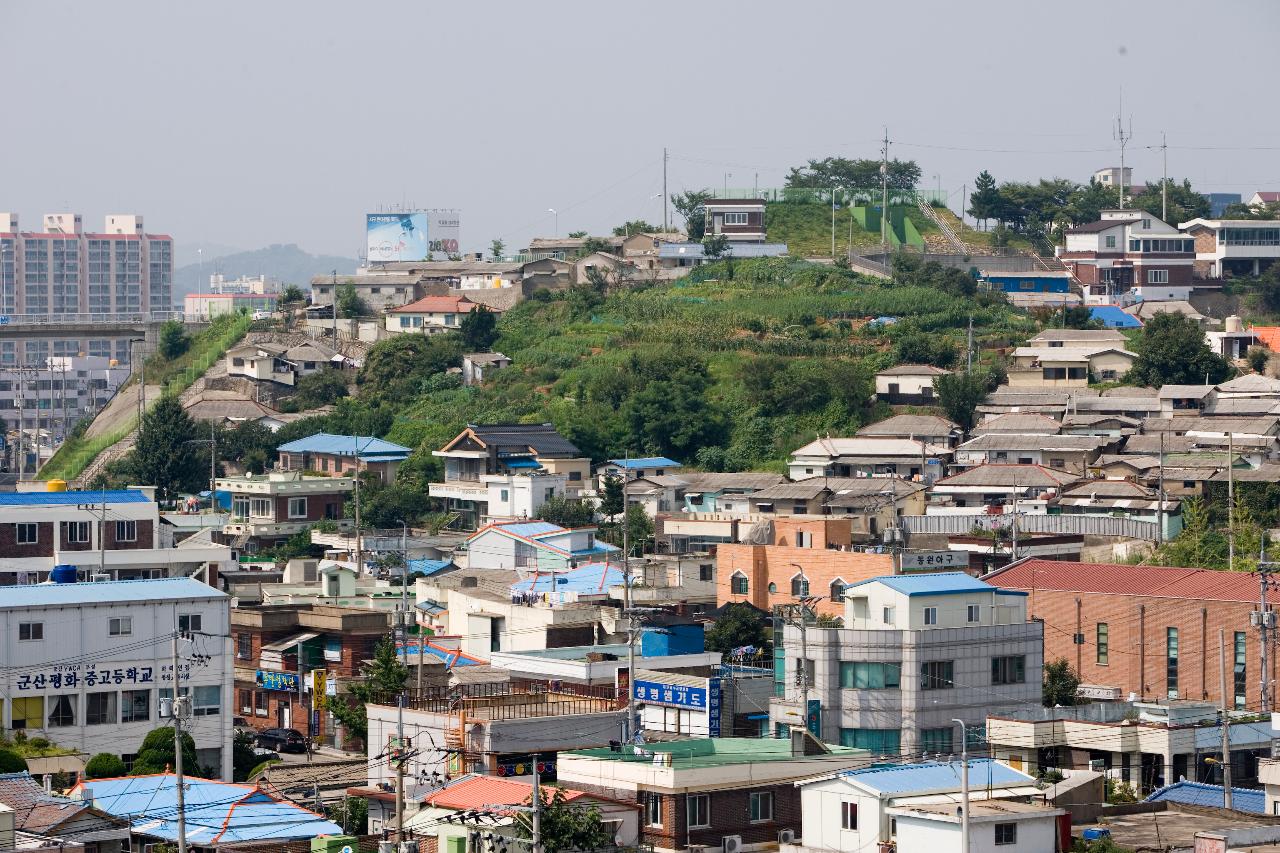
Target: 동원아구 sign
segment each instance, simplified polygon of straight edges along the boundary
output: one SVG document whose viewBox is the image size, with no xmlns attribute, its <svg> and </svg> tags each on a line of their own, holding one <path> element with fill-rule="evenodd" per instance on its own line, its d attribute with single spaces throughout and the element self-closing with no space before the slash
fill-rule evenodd
<svg viewBox="0 0 1280 853">
<path fill-rule="evenodd" d="M 901 567 L 903 571 L 957 567 L 967 567 L 969 558 L 968 552 L 958 551 L 931 551 L 927 552 L 905 552 L 901 554 Z"/>
</svg>

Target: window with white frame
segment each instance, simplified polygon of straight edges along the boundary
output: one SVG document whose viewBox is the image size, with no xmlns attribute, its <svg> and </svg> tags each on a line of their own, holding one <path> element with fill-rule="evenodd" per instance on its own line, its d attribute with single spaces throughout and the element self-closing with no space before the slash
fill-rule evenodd
<svg viewBox="0 0 1280 853">
<path fill-rule="evenodd" d="M 858 829 L 858 804 L 851 802 L 842 802 L 841 807 L 841 825 L 843 830 L 854 830 Z"/>
<path fill-rule="evenodd" d="M 1169 271 L 1166 269 L 1152 269 L 1147 271 L 1147 282 L 1150 284 L 1167 284 L 1169 280 Z"/>
<path fill-rule="evenodd" d="M 132 622 L 131 617 L 113 617 L 108 619 L 108 634 L 113 637 L 124 636 L 128 636 L 132 634 Z"/>
<path fill-rule="evenodd" d="M 75 522 L 65 522 L 66 536 L 66 541 L 70 544 L 86 544 L 90 542 L 90 524 L 86 521 L 77 521 Z"/>
<path fill-rule="evenodd" d="M 724 225 L 745 225 L 749 224 L 749 214 L 746 212 L 726 212 L 724 215 Z"/>
<path fill-rule="evenodd" d="M 194 716 L 207 716 L 218 715 L 220 711 L 221 687 L 213 684 L 212 686 L 196 686 L 192 694 L 192 712 Z"/>
<path fill-rule="evenodd" d="M 290 497 L 288 504 L 288 513 L 290 518 L 305 518 L 307 515 L 307 497 Z"/>
<path fill-rule="evenodd" d="M 662 798 L 659 793 L 649 792 L 646 797 L 645 804 L 645 811 L 646 825 L 654 827 L 662 827 Z"/>
<path fill-rule="evenodd" d="M 269 518 L 273 517 L 272 508 L 272 500 L 263 498 L 252 498 L 250 504 L 250 513 L 252 517 L 265 518 Z"/>
<path fill-rule="evenodd" d="M 687 796 L 687 820 L 689 829 L 705 828 L 710 826 L 710 805 L 709 794 L 692 794 Z"/>
<path fill-rule="evenodd" d="M 1116 247 L 1116 235 L 1109 235 L 1105 237 L 1105 247 L 1110 249 Z"/>
<path fill-rule="evenodd" d="M 180 614 L 178 618 L 178 628 L 181 633 L 199 632 L 202 631 L 202 614 Z"/>
<path fill-rule="evenodd" d="M 980 605 L 974 604 L 969 604 L 966 609 L 967 611 L 967 622 L 972 624 L 980 622 Z"/>
<path fill-rule="evenodd" d="M 150 690 L 132 690 L 122 692 L 120 705 L 121 713 L 121 722 L 125 723 L 130 722 L 148 721 L 150 717 Z"/>
<path fill-rule="evenodd" d="M 37 523 L 15 523 L 15 540 L 17 545 L 32 544 L 38 544 L 38 527 Z"/>
<path fill-rule="evenodd" d="M 937 607 L 926 607 L 924 610 L 924 625 L 937 625 L 938 621 Z"/>
<path fill-rule="evenodd" d="M 895 624 L 896 614 L 896 607 L 887 606 L 883 607 L 882 616 L 882 620 L 885 625 L 893 626 Z"/>
<path fill-rule="evenodd" d="M 753 823 L 767 822 L 773 820 L 773 809 L 774 803 L 773 792 L 751 792 L 749 799 L 749 819 Z"/>
<path fill-rule="evenodd" d="M 1017 823 L 998 823 L 994 825 L 995 845 L 1001 846 L 1006 845 L 1015 845 L 1017 842 Z"/>
<path fill-rule="evenodd" d="M 117 542 L 137 542 L 137 521 L 116 521 L 115 525 L 116 529 L 116 534 L 115 538 Z"/>
<path fill-rule="evenodd" d="M 21 641 L 36 641 L 43 640 L 43 622 L 23 622 L 19 624 L 19 634 L 18 639 Z"/>
</svg>

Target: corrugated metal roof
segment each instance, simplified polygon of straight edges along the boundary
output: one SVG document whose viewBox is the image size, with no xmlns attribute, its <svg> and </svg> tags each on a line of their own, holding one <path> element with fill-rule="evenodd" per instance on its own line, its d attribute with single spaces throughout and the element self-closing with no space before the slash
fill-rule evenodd
<svg viewBox="0 0 1280 853">
<path fill-rule="evenodd" d="M 1027 560 L 986 575 L 983 580 L 998 587 L 1026 590 L 1049 590 L 1105 594 L 1242 602 L 1255 602 L 1258 595 L 1258 581 L 1247 573 L 1176 567 L 1064 562 L 1048 560 Z"/>
<path fill-rule="evenodd" d="M 408 569 L 410 573 L 420 572 L 425 576 L 430 576 L 437 573 L 446 568 L 453 565 L 452 560 L 433 560 L 425 559 L 412 559 L 408 560 Z"/>
<path fill-rule="evenodd" d="M 859 429 L 857 436 L 883 437 L 945 436 L 954 431 L 959 429 L 958 425 L 948 419 L 936 416 L 903 414 L 893 416 Z"/>
<path fill-rule="evenodd" d="M 405 458 L 410 454 L 411 449 L 376 437 L 317 433 L 317 434 L 280 445 L 277 450 L 294 453 L 320 453 L 341 456 L 353 456 L 359 446 L 360 458 L 370 460 L 372 456 L 379 456 Z"/>
<path fill-rule="evenodd" d="M 544 521 L 533 521 L 494 525 L 495 528 L 514 535 L 531 538 L 568 532 L 568 529 L 556 524 Z"/>
<path fill-rule="evenodd" d="M 667 467 L 678 468 L 683 467 L 680 463 L 665 457 L 649 457 L 634 459 L 609 459 L 609 464 L 628 470 L 648 468 Z"/>
<path fill-rule="evenodd" d="M 959 473 L 945 477 L 935 482 L 934 486 L 1006 486 L 1051 488 L 1075 482 L 1081 478 L 1073 474 L 1033 464 L 1012 464 L 988 463 L 972 467 Z"/>
<path fill-rule="evenodd" d="M 938 762 L 859 769 L 842 772 L 840 776 L 872 791 L 884 794 L 908 794 L 916 792 L 959 791 L 961 787 L 961 761 L 943 763 Z M 968 761 L 970 790 L 1005 786 L 1035 784 L 1031 777 L 993 759 L 972 759 Z"/>
<path fill-rule="evenodd" d="M 229 595 L 188 577 L 97 582 L 8 586 L 0 598 L 0 609 L 19 609 L 29 607 L 65 607 L 80 604 L 99 604 L 197 599 L 228 599 Z M 92 564 L 96 566 L 96 553 L 81 552 Z"/>
<path fill-rule="evenodd" d="M 624 583 L 624 576 L 620 568 L 607 563 L 593 562 L 565 572 L 536 574 L 527 579 L 511 584 L 512 591 L 518 593 L 559 593 L 572 592 L 582 594 L 604 594 L 609 587 Z"/>
<path fill-rule="evenodd" d="M 472 775 L 453 781 L 443 788 L 424 797 L 424 804 L 443 809 L 472 810 L 486 810 L 487 805 L 521 805 L 531 801 L 532 785 L 528 782 L 491 776 Z M 590 795 L 582 791 L 560 788 L 559 791 L 568 802 Z"/>
<path fill-rule="evenodd" d="M 342 828 L 318 815 L 291 803 L 278 801 L 254 786 L 233 784 L 187 776 L 184 780 L 186 837 L 189 843 L 207 847 L 234 842 L 309 839 L 318 835 L 342 835 Z M 88 787 L 93 793 L 95 807 L 129 821 L 137 834 L 174 840 L 178 837 L 176 817 L 176 778 L 172 773 L 143 776 L 93 780 L 72 790 Z"/>
<path fill-rule="evenodd" d="M 987 584 L 963 572 L 943 572 L 912 575 L 899 575 L 875 577 L 850 585 L 847 589 L 853 589 L 868 584 L 879 583 L 895 591 L 909 596 L 936 595 L 976 591 L 988 592 L 994 584 Z M 1026 594 L 1019 591 L 1012 591 L 1016 594 Z"/>
<path fill-rule="evenodd" d="M 1117 306 L 1113 305 L 1093 306 L 1090 311 L 1091 319 L 1099 321 L 1108 328 L 1120 329 L 1125 328 L 1138 328 L 1143 325 L 1141 320 Z"/>
<path fill-rule="evenodd" d="M 1224 786 L 1187 781 L 1180 781 L 1159 789 L 1148 796 L 1143 802 L 1169 802 L 1206 807 L 1220 808 L 1224 806 Z M 1258 814 L 1265 814 L 1265 794 L 1264 790 L 1239 788 L 1232 786 L 1232 810 Z"/>
<path fill-rule="evenodd" d="M 143 492 L 135 489 L 123 490 L 80 490 L 56 492 L 16 492 L 0 493 L 0 506 L 58 506 L 82 504 L 119 503 L 152 503 L 151 499 Z"/>
</svg>

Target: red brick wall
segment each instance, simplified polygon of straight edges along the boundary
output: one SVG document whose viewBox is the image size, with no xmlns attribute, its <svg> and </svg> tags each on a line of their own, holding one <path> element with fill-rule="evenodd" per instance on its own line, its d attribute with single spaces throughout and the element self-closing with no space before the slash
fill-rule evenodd
<svg viewBox="0 0 1280 853">
<path fill-rule="evenodd" d="M 305 496 L 307 500 L 307 512 L 304 518 L 291 518 L 289 514 L 289 496 L 276 496 L 276 523 L 297 522 L 314 522 L 326 518 L 325 510 L 327 504 L 332 504 L 336 507 L 335 517 L 342 518 L 343 495 L 339 494 L 311 494 Z"/>
<path fill-rule="evenodd" d="M 823 597 L 816 608 L 819 613 L 843 617 L 843 603 L 829 601 L 829 586 L 838 576 L 848 585 L 874 577 L 893 574 L 893 564 L 891 555 L 838 551 L 826 549 L 734 544 L 722 544 L 717 547 L 717 605 L 737 601 L 746 601 L 764 610 L 770 610 L 773 605 L 794 602 L 791 593 L 791 579 L 797 572 L 796 563 L 802 568 L 809 581 L 811 595 Z M 738 570 L 748 575 L 749 588 L 747 596 L 731 594 L 731 576 Z M 776 584 L 776 592 L 770 593 L 768 589 L 770 583 Z"/>
<path fill-rule="evenodd" d="M 37 522 L 37 543 L 17 545 L 17 529 L 15 523 L 0 523 L 0 554 L 10 558 L 19 558 L 52 556 L 54 551 L 54 527 L 52 522 Z"/>
<path fill-rule="evenodd" d="M 154 545 L 153 537 L 154 535 L 153 524 L 152 520 L 136 520 L 136 534 L 135 541 L 118 541 L 116 537 L 117 533 L 115 521 L 108 519 L 105 529 L 105 541 L 107 550 L 126 550 L 151 549 Z"/>
<path fill-rule="evenodd" d="M 719 847 L 724 835 L 741 835 L 744 844 L 776 843 L 779 830 L 791 828 L 800 831 L 801 823 L 799 789 L 789 784 L 710 792 L 710 827 L 690 830 L 687 825 L 687 804 L 685 795 L 662 795 L 662 827 L 646 826 L 647 814 L 642 811 L 641 819 L 642 842 L 657 847 L 681 850 L 692 844 Z M 773 820 L 754 823 L 749 821 L 750 793 L 766 791 L 773 793 Z M 638 800 L 644 804 L 643 793 Z"/>
<path fill-rule="evenodd" d="M 1249 615 L 1257 604 L 1129 595 L 1105 595 L 1029 589 L 1029 615 L 1045 620 L 1045 662 L 1064 658 L 1077 669 L 1084 683 L 1119 687 L 1125 697 L 1130 691 L 1147 700 L 1166 696 L 1166 628 L 1177 628 L 1179 641 L 1178 698 L 1223 702 L 1218 678 L 1219 628 L 1226 630 L 1228 704 L 1232 699 L 1233 633 L 1246 633 L 1247 706 L 1257 709 L 1260 701 L 1260 663 L 1258 630 L 1249 626 Z M 1108 664 L 1097 663 L 1097 624 L 1106 622 L 1109 632 Z M 1084 634 L 1084 645 L 1075 645 L 1071 639 L 1076 632 Z M 1276 654 L 1271 654 L 1272 679 L 1276 678 Z"/>
<path fill-rule="evenodd" d="M 92 549 L 92 540 L 96 533 L 96 529 L 100 524 L 95 521 L 89 521 L 89 542 L 78 542 L 74 543 L 69 541 L 69 522 L 64 522 L 59 524 L 59 546 L 61 551 L 86 551 Z"/>
</svg>

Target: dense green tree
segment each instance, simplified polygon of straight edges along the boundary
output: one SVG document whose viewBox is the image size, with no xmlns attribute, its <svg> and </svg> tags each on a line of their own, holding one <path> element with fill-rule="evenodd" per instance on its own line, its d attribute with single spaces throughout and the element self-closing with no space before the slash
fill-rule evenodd
<svg viewBox="0 0 1280 853">
<path fill-rule="evenodd" d="M 1280 202 L 1270 202 L 1253 206 L 1243 203 L 1235 203 L 1227 206 L 1220 217 L 1227 219 L 1276 220 L 1280 220 Z"/>
<path fill-rule="evenodd" d="M 674 195 L 671 200 L 673 208 L 685 220 L 685 230 L 690 241 L 696 242 L 701 241 L 705 233 L 705 202 L 714 196 L 709 189 L 687 191 Z"/>
<path fill-rule="evenodd" d="M 130 775 L 137 776 L 158 774 L 172 771 L 176 765 L 175 756 L 175 735 L 173 727 L 163 726 L 148 733 L 139 748 Z M 184 772 L 196 775 L 200 772 L 197 764 L 195 743 L 190 733 L 184 731 L 181 740 Z"/>
<path fill-rule="evenodd" d="M 999 205 L 1001 200 L 994 177 L 988 171 L 984 170 L 976 176 L 974 188 L 969 200 L 970 204 L 968 212 L 974 219 L 985 222 L 994 219 L 998 220 L 1000 210 Z"/>
<path fill-rule="evenodd" d="M 1254 298 L 1258 309 L 1266 313 L 1274 315 L 1280 314 L 1280 262 L 1275 262 L 1258 278 Z"/>
<path fill-rule="evenodd" d="M 585 806 L 568 801 L 562 788 L 557 787 L 541 788 L 540 795 L 543 800 L 539 821 L 541 848 L 549 853 L 561 853 L 565 851 L 586 851 L 601 850 L 613 847 L 613 837 L 603 821 L 599 808 L 594 805 Z M 524 839 L 532 839 L 532 817 L 526 812 L 519 812 L 516 817 L 515 826 L 517 837 Z"/>
<path fill-rule="evenodd" d="M 160 356 L 167 360 L 174 360 L 186 352 L 190 345 L 190 339 L 182 322 L 178 320 L 168 320 L 160 328 L 157 351 Z"/>
<path fill-rule="evenodd" d="M 654 524 L 640 504 L 633 504 L 628 507 L 624 517 L 626 529 L 627 547 L 632 557 L 641 556 L 646 550 L 646 546 L 654 535 Z M 624 520 L 600 527 L 599 539 L 619 547 L 623 547 L 624 529 Z"/>
<path fill-rule="evenodd" d="M 114 754 L 104 752 L 93 755 L 86 763 L 84 773 L 85 779 L 98 779 L 124 777 L 127 773 L 127 769 L 120 757 Z"/>
<path fill-rule="evenodd" d="M 26 772 L 28 768 L 26 761 L 16 752 L 10 749 L 0 749 L 0 773 L 15 773 Z"/>
<path fill-rule="evenodd" d="M 306 301 L 306 297 L 302 290 L 296 285 L 289 285 L 284 290 L 279 301 L 281 305 L 299 304 Z"/>
<path fill-rule="evenodd" d="M 1185 178 L 1181 183 L 1170 177 L 1167 181 L 1167 214 L 1163 220 L 1174 225 L 1197 218 L 1206 218 L 1210 215 L 1211 205 L 1206 196 L 1193 190 L 1190 181 Z M 1133 197 L 1133 206 L 1161 217 L 1164 204 L 1162 193 L 1162 182 L 1158 181 L 1147 185 L 1145 191 Z"/>
<path fill-rule="evenodd" d="M 623 511 L 624 503 L 623 478 L 610 473 L 603 478 L 601 494 L 600 509 L 601 514 L 605 516 L 611 521 Z"/>
<path fill-rule="evenodd" d="M 716 234 L 714 235 L 704 235 L 702 242 L 705 258 L 711 261 L 719 260 L 729 252 L 730 248 L 730 244 L 726 235 L 722 234 Z"/>
<path fill-rule="evenodd" d="M 1258 346 L 1254 346 L 1249 349 L 1247 356 L 1250 367 L 1255 373 L 1264 374 L 1270 357 L 1270 352 L 1266 347 Z"/>
<path fill-rule="evenodd" d="M 769 647 L 769 628 L 767 615 L 749 604 L 739 602 L 726 605 L 723 613 L 706 630 L 705 643 L 708 651 L 727 653 L 736 648 L 751 646 L 762 649 Z M 717 584 L 727 589 L 730 582 L 730 577 L 717 577 Z"/>
<path fill-rule="evenodd" d="M 954 342 L 950 339 L 939 335 L 920 332 L 915 332 L 899 336 L 894 344 L 898 363 L 907 364 L 926 364 L 948 369 L 955 365 L 959 357 L 959 353 Z"/>
<path fill-rule="evenodd" d="M 1199 324 L 1192 318 L 1177 313 L 1159 313 L 1148 320 L 1133 343 L 1133 348 L 1138 357 L 1126 378 L 1129 383 L 1157 387 L 1167 384 L 1216 384 L 1225 381 L 1233 372 L 1226 360 L 1210 349 Z"/>
<path fill-rule="evenodd" d="M 327 814 L 330 820 L 340 825 L 345 833 L 351 835 L 361 835 L 366 832 L 368 825 L 368 801 L 360 797 L 345 796 L 327 810 Z"/>
<path fill-rule="evenodd" d="M 367 303 L 357 292 L 353 282 L 347 282 L 338 286 L 336 293 L 336 309 L 340 318 L 357 318 L 369 316 L 371 311 Z"/>
<path fill-rule="evenodd" d="M 408 669 L 400 660 L 394 643 L 390 637 L 384 637 L 377 645 L 373 659 L 363 670 L 361 680 L 350 684 L 346 693 L 333 698 L 329 704 L 330 712 L 349 733 L 363 741 L 368 737 L 366 704 L 373 701 L 386 701 L 403 690 L 408 680 Z"/>
<path fill-rule="evenodd" d="M 724 432 L 723 418 L 706 397 L 708 378 L 704 370 L 681 368 L 662 378 L 656 377 L 634 391 L 623 404 L 622 415 L 630 432 L 644 452 L 673 457 L 679 460 L 691 460 L 699 447 L 720 442 Z"/>
<path fill-rule="evenodd" d="M 641 233 L 660 233 L 663 228 L 651 224 L 642 219 L 628 221 L 612 230 L 613 237 L 627 237 Z"/>
<path fill-rule="evenodd" d="M 505 241 L 496 238 L 491 241 L 490 250 L 491 260 L 496 262 L 502 260 L 505 256 Z"/>
<path fill-rule="evenodd" d="M 828 157 L 821 160 L 809 160 L 805 166 L 792 167 L 785 180 L 785 187 L 792 188 L 837 189 L 855 195 L 861 194 L 877 198 L 882 186 L 881 169 L 882 161 L 878 159 L 850 159 L 839 157 Z M 890 190 L 913 190 L 921 179 L 921 169 L 915 161 L 904 161 L 895 159 L 888 162 L 888 186 Z"/>
<path fill-rule="evenodd" d="M 233 737 L 233 781 L 240 782 L 248 781 L 249 773 L 260 763 L 260 757 L 256 754 L 252 735 L 243 731 L 235 731 Z"/>
<path fill-rule="evenodd" d="M 947 417 L 967 431 L 974 425 L 976 408 L 989 392 L 990 377 L 978 372 L 957 372 L 936 377 L 933 382 L 934 391 Z"/>
<path fill-rule="evenodd" d="M 583 528 L 593 526 L 595 522 L 594 512 L 590 506 L 581 500 L 570 498 L 560 495 L 556 495 L 546 500 L 537 512 L 537 518 L 567 528 Z"/>
<path fill-rule="evenodd" d="M 298 380 L 295 393 L 281 402 L 281 411 L 298 412 L 321 407 L 335 402 L 348 395 L 347 378 L 342 370 L 326 368 L 304 376 Z"/>
<path fill-rule="evenodd" d="M 135 446 L 128 457 L 125 465 L 129 478 L 136 483 L 156 486 L 164 497 L 172 497 L 183 492 L 194 492 L 208 487 L 208 460 L 206 455 L 202 462 L 196 447 L 190 440 L 204 436 L 197 436 L 195 424 L 175 396 L 164 396 L 144 414 Z"/>
<path fill-rule="evenodd" d="M 1081 224 L 1098 221 L 1101 217 L 1101 210 L 1115 208 L 1118 202 L 1117 188 L 1091 179 L 1090 183 L 1080 186 L 1071 193 L 1065 211 L 1067 219 L 1074 224 Z"/>
<path fill-rule="evenodd" d="M 469 352 L 487 352 L 498 338 L 498 333 L 496 327 L 496 316 L 487 306 L 482 306 L 466 314 L 462 321 L 459 331 L 464 349 Z"/>
<path fill-rule="evenodd" d="M 363 399 L 403 400 L 412 398 L 424 380 L 449 368 L 460 366 L 464 347 L 460 337 L 455 334 L 428 335 L 402 334 L 376 343 L 368 352 L 357 377 Z"/>
<path fill-rule="evenodd" d="M 1045 707 L 1070 706 L 1076 704 L 1076 691 L 1080 683 L 1080 677 L 1071 667 L 1066 659 L 1060 659 L 1044 664 L 1042 700 Z"/>
</svg>

